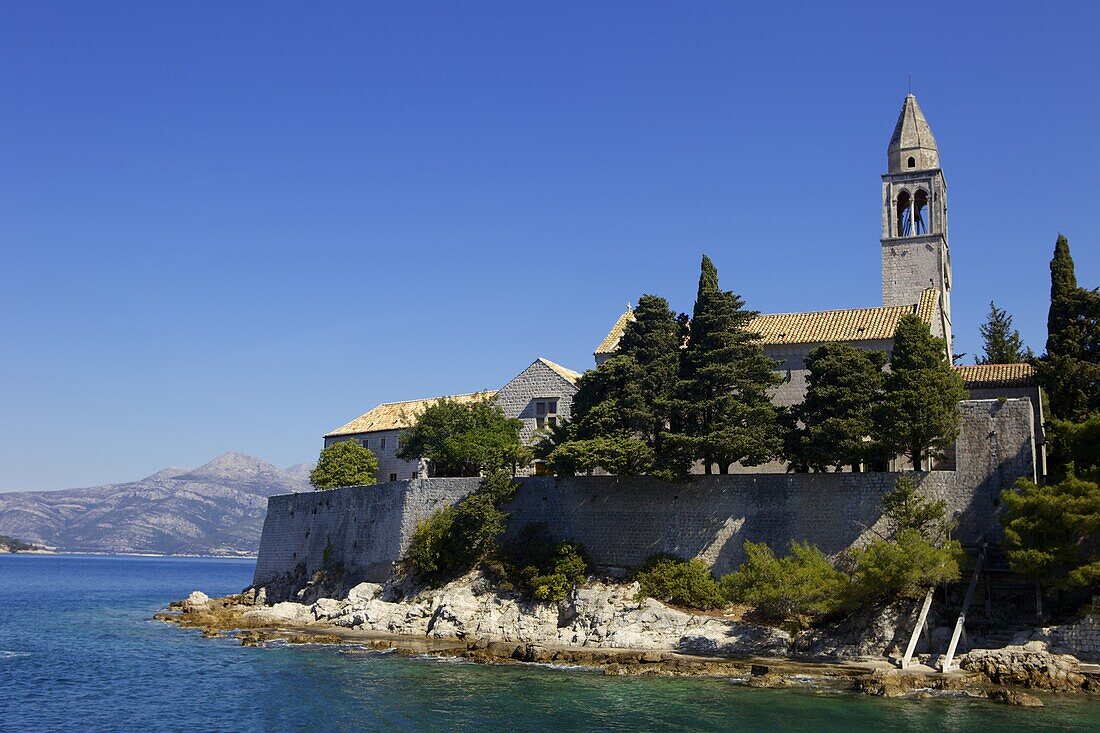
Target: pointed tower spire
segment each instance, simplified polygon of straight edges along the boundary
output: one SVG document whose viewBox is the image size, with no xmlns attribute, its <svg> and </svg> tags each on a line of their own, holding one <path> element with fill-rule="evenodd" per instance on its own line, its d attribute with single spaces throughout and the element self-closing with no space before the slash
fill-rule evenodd
<svg viewBox="0 0 1100 733">
<path fill-rule="evenodd" d="M 914 96 L 910 92 L 905 99 L 888 147 L 888 173 L 898 173 L 936 169 L 940 168 L 938 148 L 929 126 Z"/>
</svg>

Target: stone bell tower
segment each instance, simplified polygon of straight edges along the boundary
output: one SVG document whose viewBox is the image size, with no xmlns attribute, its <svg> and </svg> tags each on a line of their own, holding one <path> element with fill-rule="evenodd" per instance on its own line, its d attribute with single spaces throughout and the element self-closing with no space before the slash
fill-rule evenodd
<svg viewBox="0 0 1100 733">
<path fill-rule="evenodd" d="M 951 274 L 948 234 L 946 183 L 940 165 L 938 148 L 929 126 L 914 96 L 910 93 L 906 98 L 888 146 L 888 172 L 882 176 L 882 290 L 884 306 L 915 305 L 927 288 L 935 288 L 938 292 L 936 312 L 932 319 L 932 334 L 946 338 L 949 356 L 951 352 L 951 312 L 950 308 Z"/>
</svg>

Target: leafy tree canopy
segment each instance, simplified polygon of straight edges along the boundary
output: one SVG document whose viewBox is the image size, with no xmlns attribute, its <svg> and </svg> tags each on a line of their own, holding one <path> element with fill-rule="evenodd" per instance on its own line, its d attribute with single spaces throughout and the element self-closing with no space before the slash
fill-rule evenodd
<svg viewBox="0 0 1100 733">
<path fill-rule="evenodd" d="M 758 335 L 748 331 L 747 326 L 756 313 L 744 309 L 744 301 L 733 292 L 719 289 L 717 269 L 704 254 L 687 349 L 683 352 L 674 408 L 677 432 L 670 441 L 677 455 L 690 454 L 703 461 L 708 474 L 716 463 L 720 472 L 727 473 L 731 464 L 759 465 L 778 455 L 782 445 L 776 410 L 769 398 L 768 389 L 781 381 L 775 371 L 776 363 L 765 354 Z"/>
<path fill-rule="evenodd" d="M 846 465 L 856 465 L 874 456 L 873 444 L 867 439 L 873 432 L 873 405 L 881 395 L 885 377 L 883 371 L 886 361 L 886 352 L 862 350 L 846 344 L 826 344 L 811 351 L 806 360 L 808 370 L 806 395 L 802 403 L 791 408 L 793 423 L 788 441 L 788 460 L 793 464 L 806 466 L 821 471 Z"/>
<path fill-rule="evenodd" d="M 419 416 L 415 425 L 402 433 L 396 457 L 406 460 L 427 459 L 432 476 L 473 476 L 511 465 L 525 456 L 520 440 L 521 420 L 507 418 L 500 407 L 486 399 L 463 403 L 444 398 L 428 406 Z"/>
<path fill-rule="evenodd" d="M 895 336 L 890 372 L 885 379 L 885 394 L 874 410 L 874 438 L 890 454 L 903 454 L 910 458 L 914 467 L 919 470 L 924 459 L 941 455 L 953 443 L 959 432 L 961 421 L 958 403 L 967 396 L 961 377 L 951 367 L 946 357 L 946 347 L 943 340 L 932 336 L 928 326 L 915 315 L 905 315 L 899 322 Z"/>
<path fill-rule="evenodd" d="M 317 490 L 374 484 L 379 462 L 374 454 L 354 440 L 344 440 L 327 446 L 321 451 L 317 464 L 310 475 L 310 482 Z"/>
<path fill-rule="evenodd" d="M 997 308 L 991 300 L 989 314 L 986 321 L 980 328 L 980 333 L 984 341 L 984 353 L 978 360 L 978 364 L 1008 364 L 1024 362 L 1035 357 L 1030 349 L 1025 348 L 1018 330 L 1012 328 L 1012 318 L 1005 310 Z"/>
<path fill-rule="evenodd" d="M 1047 352 L 1038 364 L 1040 382 L 1047 391 L 1052 412 L 1059 419 L 1079 422 L 1087 419 L 1090 414 L 1100 411 L 1100 293 L 1078 287 L 1068 243 L 1064 236 L 1059 235 L 1051 265 L 1051 301 L 1048 316 Z"/>
<path fill-rule="evenodd" d="M 933 542 L 943 542 L 955 526 L 948 518 L 946 501 L 942 499 L 934 500 L 922 497 L 915 481 L 907 474 L 901 474 L 896 481 L 893 489 L 882 497 L 883 515 L 886 519 L 892 536 L 896 537 L 901 531 L 909 529 L 915 530 L 926 540 Z"/>
<path fill-rule="evenodd" d="M 1006 553 L 1013 571 L 1061 588 L 1088 588 L 1100 585 L 1100 484 L 1077 477 L 1071 466 L 1065 479 L 1056 484 L 1041 486 L 1021 479 L 1014 489 L 1003 492 L 1002 496 L 1007 510 L 1001 519 L 1004 527 Z"/>
</svg>

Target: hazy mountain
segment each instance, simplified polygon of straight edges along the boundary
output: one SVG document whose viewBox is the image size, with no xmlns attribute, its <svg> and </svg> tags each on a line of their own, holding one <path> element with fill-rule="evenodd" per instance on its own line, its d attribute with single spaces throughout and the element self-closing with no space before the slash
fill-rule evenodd
<svg viewBox="0 0 1100 733">
<path fill-rule="evenodd" d="M 0 534 L 66 551 L 228 555 L 256 553 L 269 496 L 309 490 L 308 470 L 297 466 L 287 472 L 252 456 L 227 452 L 197 469 L 168 468 L 135 482 L 56 491 L 0 493 Z"/>
</svg>

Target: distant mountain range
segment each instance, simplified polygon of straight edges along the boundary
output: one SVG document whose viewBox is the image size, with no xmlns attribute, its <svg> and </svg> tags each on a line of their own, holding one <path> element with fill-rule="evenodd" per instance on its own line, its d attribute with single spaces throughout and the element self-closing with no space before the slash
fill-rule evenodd
<svg viewBox="0 0 1100 733">
<path fill-rule="evenodd" d="M 196 469 L 168 468 L 136 482 L 54 491 L 0 493 L 0 533 L 31 543 L 74 552 L 228 555 L 248 555 L 257 553 L 268 496 L 312 490 L 307 478 L 312 465 L 302 464 L 281 469 L 253 456 L 229 452 Z"/>
</svg>

